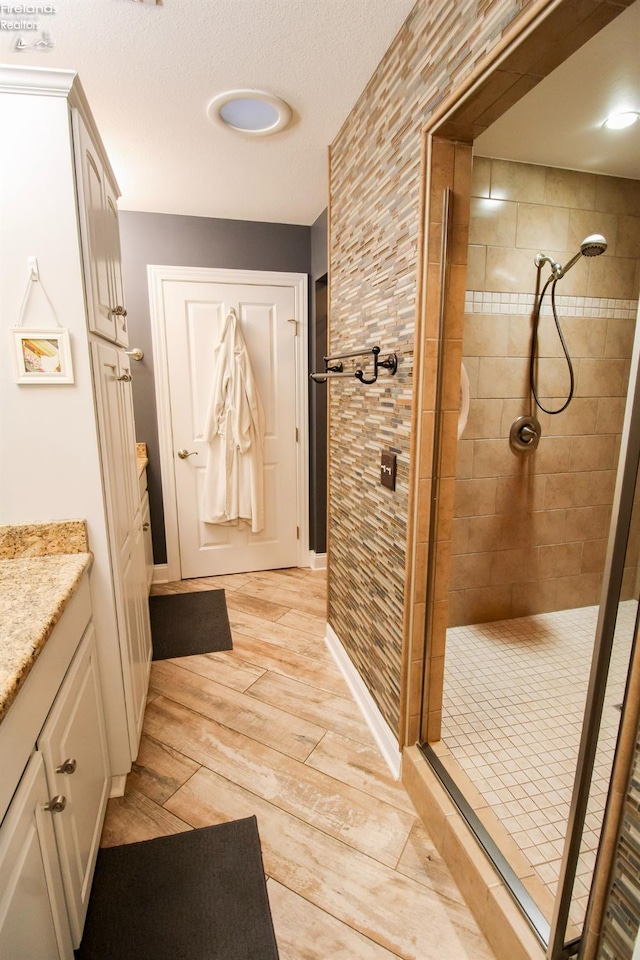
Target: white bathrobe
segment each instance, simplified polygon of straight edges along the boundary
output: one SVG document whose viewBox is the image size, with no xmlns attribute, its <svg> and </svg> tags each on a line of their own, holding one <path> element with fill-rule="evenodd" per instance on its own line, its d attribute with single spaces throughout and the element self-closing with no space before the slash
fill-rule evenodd
<svg viewBox="0 0 640 960">
<path fill-rule="evenodd" d="M 250 521 L 253 534 L 259 532 L 264 527 L 264 481 L 263 470 L 264 414 L 247 351 L 234 309 L 227 316 L 221 339 L 214 351 L 214 375 L 208 413 L 202 437 L 209 445 L 202 504 L 202 521 L 209 523 L 220 524 L 236 522 L 240 519 Z"/>
</svg>

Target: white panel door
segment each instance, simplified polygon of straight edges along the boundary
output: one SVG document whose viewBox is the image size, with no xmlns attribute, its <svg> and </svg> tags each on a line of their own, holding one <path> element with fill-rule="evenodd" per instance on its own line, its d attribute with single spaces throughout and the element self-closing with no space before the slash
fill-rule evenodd
<svg viewBox="0 0 640 960">
<path fill-rule="evenodd" d="M 163 283 L 164 304 L 181 572 L 183 578 L 215 575 L 298 565 L 297 522 L 296 386 L 295 322 L 295 294 L 293 286 L 168 280 Z M 202 523 L 200 507 L 209 447 L 202 437 L 212 380 L 215 346 L 220 338 L 229 309 L 235 308 L 265 412 L 264 475 L 265 503 L 265 527 L 254 535 L 245 520 L 229 526 Z M 178 449 L 186 449 L 191 455 L 184 459 L 177 458 Z"/>
</svg>

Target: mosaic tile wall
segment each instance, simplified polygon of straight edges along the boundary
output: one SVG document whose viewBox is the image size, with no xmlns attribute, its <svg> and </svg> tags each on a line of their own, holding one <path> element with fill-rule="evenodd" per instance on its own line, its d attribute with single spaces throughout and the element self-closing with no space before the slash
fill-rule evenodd
<svg viewBox="0 0 640 960">
<path fill-rule="evenodd" d="M 458 444 L 449 619 L 451 627 L 595 604 L 599 599 L 621 434 L 640 283 L 640 185 L 638 181 L 476 156 L 474 160 L 462 359 L 470 381 L 470 418 Z M 554 417 L 530 406 L 529 357 L 536 271 L 533 259 L 538 251 L 550 252 L 564 264 L 576 253 L 584 236 L 602 232 L 609 243 L 604 256 L 580 259 L 557 286 L 557 308 L 575 374 L 575 395 L 568 408 Z M 540 399 L 547 409 L 560 410 L 569 393 L 569 376 L 547 295 L 540 320 L 538 378 Z M 514 456 L 507 441 L 513 421 L 533 411 L 542 426 L 541 440 L 535 452 Z M 624 598 L 636 595 L 640 532 L 636 523 L 627 553 Z"/>
<path fill-rule="evenodd" d="M 412 394 L 412 364 L 420 206 L 421 128 L 437 106 L 469 76 L 519 14 L 531 5 L 521 0 L 419 0 L 332 145 L 330 168 L 330 349 L 333 354 L 377 344 L 400 355 L 399 373 L 393 379 L 383 373 L 377 384 L 368 388 L 347 380 L 336 380 L 330 385 L 329 572 L 329 620 L 390 727 L 399 733 L 399 724 Z M 397 486 L 393 494 L 379 485 L 381 453 L 386 448 L 398 456 Z"/>
<path fill-rule="evenodd" d="M 627 797 L 624 808 L 621 832 L 618 844 L 613 881 L 608 900 L 602 938 L 598 952 L 598 960 L 631 960 L 640 924 L 640 741 L 636 746 Z"/>
</svg>

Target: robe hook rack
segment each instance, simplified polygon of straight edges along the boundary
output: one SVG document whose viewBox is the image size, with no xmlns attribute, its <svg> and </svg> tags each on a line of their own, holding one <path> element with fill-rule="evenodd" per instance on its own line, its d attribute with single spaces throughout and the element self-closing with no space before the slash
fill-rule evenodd
<svg viewBox="0 0 640 960">
<path fill-rule="evenodd" d="M 354 377 L 364 384 L 369 385 L 377 381 L 380 368 L 387 369 L 392 376 L 396 374 L 398 365 L 398 359 L 396 353 L 392 353 L 379 360 L 381 349 L 378 345 L 366 350 L 359 350 L 343 354 L 324 357 L 325 367 L 325 372 L 311 373 L 310 378 L 316 382 L 325 382 L 329 379 L 337 378 Z M 371 378 L 366 378 L 363 369 L 359 366 L 354 370 L 345 371 L 341 360 L 373 356 L 373 374 Z"/>
</svg>

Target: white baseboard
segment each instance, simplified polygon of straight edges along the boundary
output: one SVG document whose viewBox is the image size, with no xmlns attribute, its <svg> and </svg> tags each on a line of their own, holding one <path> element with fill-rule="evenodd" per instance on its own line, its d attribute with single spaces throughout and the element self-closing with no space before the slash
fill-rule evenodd
<svg viewBox="0 0 640 960">
<path fill-rule="evenodd" d="M 111 787 L 109 795 L 109 798 L 124 797 L 127 774 L 123 775 L 116 775 L 111 778 Z"/>
<path fill-rule="evenodd" d="M 155 564 L 153 570 L 153 576 L 152 583 L 156 584 L 159 583 L 165 583 L 169 582 L 168 573 L 168 564 Z"/>
<path fill-rule="evenodd" d="M 372 734 L 380 752 L 395 780 L 399 780 L 401 773 L 401 756 L 397 738 L 387 723 L 361 677 L 350 659 L 339 638 L 331 626 L 327 623 L 325 642 L 348 686 Z"/>
<path fill-rule="evenodd" d="M 319 554 L 312 550 L 309 553 L 309 566 L 312 570 L 317 571 L 326 569 L 327 565 L 327 554 L 325 553 Z"/>
</svg>

